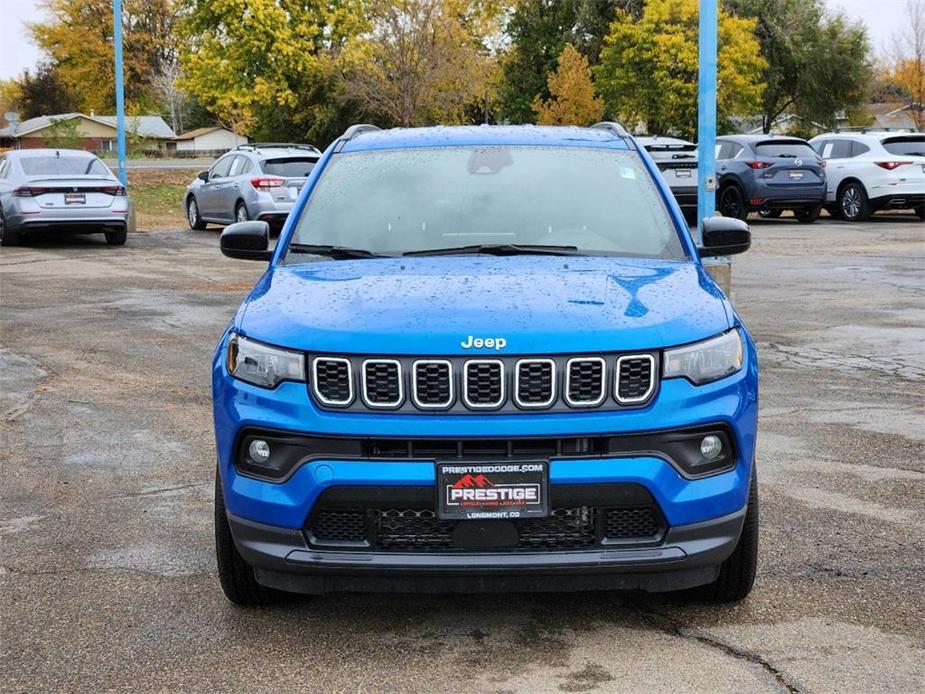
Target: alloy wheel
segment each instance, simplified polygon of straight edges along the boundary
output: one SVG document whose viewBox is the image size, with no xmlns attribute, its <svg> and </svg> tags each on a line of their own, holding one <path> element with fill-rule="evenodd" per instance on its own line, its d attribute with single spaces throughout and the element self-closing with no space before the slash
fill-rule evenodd
<svg viewBox="0 0 925 694">
<path fill-rule="evenodd" d="M 736 218 L 740 218 L 741 212 L 738 192 L 733 188 L 727 188 L 724 192 L 721 199 L 721 211 L 723 216 Z"/>
<path fill-rule="evenodd" d="M 198 207 L 196 202 L 194 199 L 190 199 L 187 206 L 187 216 L 189 224 L 191 228 L 195 228 L 197 222 L 198 214 Z"/>
<path fill-rule="evenodd" d="M 236 222 L 244 222 L 249 221 L 248 213 L 244 205 L 242 204 L 238 206 L 236 213 Z"/>
<path fill-rule="evenodd" d="M 845 217 L 849 219 L 854 219 L 860 214 L 861 206 L 861 201 L 860 192 L 857 187 L 852 185 L 844 190 L 842 198 L 842 212 Z"/>
</svg>

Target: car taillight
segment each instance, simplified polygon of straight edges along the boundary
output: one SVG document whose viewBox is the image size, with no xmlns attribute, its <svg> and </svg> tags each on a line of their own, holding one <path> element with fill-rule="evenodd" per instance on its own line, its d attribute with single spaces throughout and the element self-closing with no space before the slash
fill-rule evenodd
<svg viewBox="0 0 925 694">
<path fill-rule="evenodd" d="M 913 161 L 883 161 L 881 162 L 873 162 L 878 166 L 889 171 L 892 171 L 901 166 L 908 164 L 912 165 Z"/>
<path fill-rule="evenodd" d="M 251 179 L 251 185 L 259 190 L 269 190 L 273 188 L 281 187 L 285 183 L 285 179 L 274 177 L 259 177 Z"/>
<path fill-rule="evenodd" d="M 824 160 L 818 160 L 817 163 L 821 168 L 826 168 L 827 164 L 828 163 Z"/>
<path fill-rule="evenodd" d="M 49 191 L 45 188 L 39 187 L 24 186 L 14 190 L 12 194 L 17 197 L 35 197 L 44 194 Z"/>
<path fill-rule="evenodd" d="M 99 189 L 101 193 L 108 194 L 117 197 L 121 197 L 126 195 L 126 191 L 124 187 L 120 186 L 107 186 Z"/>
<path fill-rule="evenodd" d="M 769 162 L 755 161 L 751 161 L 753 162 L 748 162 L 749 167 L 757 170 L 770 168 L 773 164 Z"/>
</svg>

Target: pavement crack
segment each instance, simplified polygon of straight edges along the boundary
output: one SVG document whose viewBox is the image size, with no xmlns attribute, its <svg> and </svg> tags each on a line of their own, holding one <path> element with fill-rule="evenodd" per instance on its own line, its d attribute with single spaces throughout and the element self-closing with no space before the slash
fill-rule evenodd
<svg viewBox="0 0 925 694">
<path fill-rule="evenodd" d="M 108 498 L 133 498 L 151 496 L 187 489 L 203 486 L 209 484 L 209 480 L 189 483 L 173 486 L 163 487 L 136 492 L 132 492 L 118 495 Z"/>
<path fill-rule="evenodd" d="M 682 638 L 698 642 L 722 652 L 734 658 L 757 665 L 774 678 L 782 690 L 791 694 L 800 694 L 805 691 L 788 675 L 759 654 L 723 641 L 704 630 L 689 626 L 677 619 L 653 610 L 636 607 L 635 609 L 646 622 L 664 632 Z"/>
</svg>

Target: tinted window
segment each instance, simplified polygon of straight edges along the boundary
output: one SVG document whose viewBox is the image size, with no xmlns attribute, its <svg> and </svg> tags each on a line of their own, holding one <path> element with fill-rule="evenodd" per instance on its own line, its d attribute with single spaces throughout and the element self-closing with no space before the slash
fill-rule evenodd
<svg viewBox="0 0 925 694">
<path fill-rule="evenodd" d="M 716 153 L 715 155 L 716 159 L 726 159 L 730 158 L 729 154 L 732 147 L 732 143 L 728 142 L 718 142 L 716 145 Z"/>
<path fill-rule="evenodd" d="M 317 161 L 317 158 L 294 157 L 288 158 L 279 158 L 264 160 L 261 164 L 264 173 L 271 175 L 289 178 L 307 177 Z"/>
<path fill-rule="evenodd" d="M 645 145 L 645 149 L 650 153 L 653 158 L 658 161 L 675 160 L 680 160 L 696 158 L 697 150 L 697 146 L 691 143 L 679 144 L 672 144 L 654 143 Z"/>
<path fill-rule="evenodd" d="M 870 148 L 866 145 L 860 142 L 853 141 L 851 142 L 850 155 L 852 157 L 856 157 L 866 153 L 870 151 Z"/>
<path fill-rule="evenodd" d="M 238 175 L 243 172 L 243 167 L 247 160 L 242 156 L 235 157 L 231 166 L 228 173 L 228 177 L 233 177 Z"/>
<path fill-rule="evenodd" d="M 897 155 L 910 155 L 925 156 L 925 135 L 911 135 L 913 136 L 894 137 L 883 140 L 883 145 L 888 152 Z"/>
<path fill-rule="evenodd" d="M 40 156 L 28 156 L 20 158 L 20 164 L 26 176 L 77 176 L 88 175 L 111 176 L 110 172 L 99 159 L 82 156 L 67 156 L 44 155 Z"/>
<path fill-rule="evenodd" d="M 732 159 L 738 156 L 743 150 L 743 146 L 737 143 L 729 143 L 730 145 L 729 154 L 728 158 Z"/>
<path fill-rule="evenodd" d="M 755 144 L 755 149 L 758 156 L 767 157 L 785 157 L 789 158 L 808 157 L 814 156 L 814 151 L 807 143 L 800 141 L 766 141 Z"/>
<path fill-rule="evenodd" d="M 681 259 L 685 255 L 680 239 L 657 188 L 635 152 L 593 148 L 559 147 L 436 147 L 369 151 L 336 155 L 325 170 L 302 215 L 292 239 L 293 243 L 349 246 L 386 254 L 484 244 L 530 244 L 575 246 L 586 253 Z M 291 255 L 288 260 L 304 260 L 301 255 Z"/>
<path fill-rule="evenodd" d="M 821 158 L 826 159 L 835 159 L 850 158 L 852 155 L 852 141 L 843 139 L 830 139 L 817 143 L 816 150 Z"/>
<path fill-rule="evenodd" d="M 235 157 L 233 156 L 226 156 L 221 159 L 214 165 L 210 171 L 210 179 L 226 177 L 229 171 Z"/>
</svg>

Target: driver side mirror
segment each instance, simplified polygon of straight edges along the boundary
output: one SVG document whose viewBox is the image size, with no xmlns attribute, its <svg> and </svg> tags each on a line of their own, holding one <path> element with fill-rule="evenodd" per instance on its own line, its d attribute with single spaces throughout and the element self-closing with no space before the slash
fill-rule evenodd
<svg viewBox="0 0 925 694">
<path fill-rule="evenodd" d="M 267 261 L 271 259 L 272 251 L 268 250 L 269 242 L 269 224 L 263 221 L 250 221 L 237 223 L 227 226 L 223 231 L 220 238 L 220 248 L 222 253 L 229 258 Z"/>
<path fill-rule="evenodd" d="M 728 217 L 712 217 L 703 219 L 702 236 L 702 245 L 699 249 L 701 257 L 713 257 L 731 255 L 742 253 L 749 249 L 751 241 L 751 236 L 748 224 L 741 220 Z"/>
<path fill-rule="evenodd" d="M 198 173 L 197 178 L 205 182 L 209 181 L 209 172 L 207 171 L 203 171 L 203 172 Z"/>
</svg>

